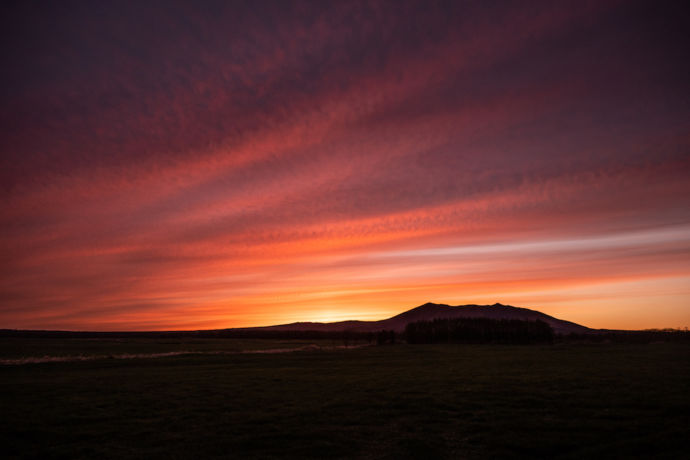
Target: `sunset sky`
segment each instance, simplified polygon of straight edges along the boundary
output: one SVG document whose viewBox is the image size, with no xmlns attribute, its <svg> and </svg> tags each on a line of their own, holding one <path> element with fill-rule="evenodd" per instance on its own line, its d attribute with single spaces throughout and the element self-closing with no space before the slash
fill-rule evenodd
<svg viewBox="0 0 690 460">
<path fill-rule="evenodd" d="M 17 2 L 2 6 L 2 71 L 0 75 L 0 328 L 94 330 L 202 329 L 349 319 L 382 319 L 429 301 L 448 304 L 501 303 L 530 308 L 591 327 L 631 329 L 690 326 L 690 63 L 687 15 L 681 2 L 554 1 L 476 2 L 414 2 L 294 1 L 202 2 Z"/>
</svg>

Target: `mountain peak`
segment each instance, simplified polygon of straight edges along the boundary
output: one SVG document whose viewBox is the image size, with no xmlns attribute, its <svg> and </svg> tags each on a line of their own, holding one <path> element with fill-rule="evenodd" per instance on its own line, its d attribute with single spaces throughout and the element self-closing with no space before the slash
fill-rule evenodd
<svg viewBox="0 0 690 460">
<path fill-rule="evenodd" d="M 416 308 L 425 308 L 442 306 L 446 306 L 448 305 L 434 303 L 432 302 L 426 302 L 426 303 Z"/>
<path fill-rule="evenodd" d="M 402 331 L 408 323 L 418 321 L 431 321 L 435 319 L 452 318 L 486 318 L 500 320 L 509 320 L 513 319 L 534 321 L 539 319 L 546 322 L 558 333 L 585 332 L 589 329 L 577 324 L 551 317 L 539 311 L 502 304 L 498 302 L 491 305 L 478 305 L 474 304 L 453 306 L 428 302 L 424 304 L 385 320 L 377 321 L 373 327 Z"/>
<path fill-rule="evenodd" d="M 376 321 L 342 321 L 330 323 L 314 323 L 310 322 L 287 324 L 266 327 L 261 329 L 286 330 L 318 330 L 322 331 L 347 330 L 365 332 L 369 331 L 390 330 L 402 332 L 409 323 L 419 321 L 432 321 L 436 319 L 471 318 L 485 318 L 497 320 L 525 320 L 530 321 L 541 320 L 550 325 L 556 333 L 586 333 L 592 331 L 586 327 L 567 321 L 557 319 L 538 311 L 497 303 L 490 305 L 478 305 L 474 304 L 453 306 L 428 302 L 424 304 L 387 319 Z"/>
</svg>

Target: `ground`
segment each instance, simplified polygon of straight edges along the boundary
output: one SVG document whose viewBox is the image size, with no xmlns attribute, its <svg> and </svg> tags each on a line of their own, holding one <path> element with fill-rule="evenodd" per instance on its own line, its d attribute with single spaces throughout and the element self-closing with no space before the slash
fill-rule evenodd
<svg viewBox="0 0 690 460">
<path fill-rule="evenodd" d="M 8 458 L 304 458 L 459 458 L 516 457 L 569 458 L 596 457 L 686 457 L 690 427 L 690 347 L 686 344 L 661 343 L 644 345 L 608 344 L 561 344 L 549 346 L 449 345 L 392 345 L 345 349 L 317 349 L 277 354 L 198 354 L 155 358 L 113 359 L 0 366 L 0 441 Z M 0 340 L 0 359 L 49 354 L 92 354 L 114 356 L 124 353 L 157 353 L 180 350 L 207 351 L 254 349 L 302 348 L 312 342 L 217 340 L 180 341 L 145 339 L 120 341 L 104 340 L 70 340 L 6 339 Z M 331 342 L 318 342 L 321 347 L 333 346 Z"/>
</svg>

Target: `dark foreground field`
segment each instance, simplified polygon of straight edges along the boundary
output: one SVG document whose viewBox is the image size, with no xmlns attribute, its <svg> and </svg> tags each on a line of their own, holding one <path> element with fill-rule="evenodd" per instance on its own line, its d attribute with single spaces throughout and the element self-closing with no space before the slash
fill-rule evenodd
<svg viewBox="0 0 690 460">
<path fill-rule="evenodd" d="M 452 458 L 521 457 L 566 458 L 611 457 L 687 458 L 690 421 L 690 348 L 685 344 L 662 343 L 645 345 L 618 344 L 533 346 L 401 345 L 272 354 L 187 355 L 148 359 L 99 359 L 91 361 L 14 365 L 0 365 L 0 439 L 3 456 L 13 458 L 304 458 Z M 130 342 L 69 341 L 60 343 L 3 341 L 0 358 L 16 358 L 25 350 L 41 354 L 46 347 L 64 354 L 86 353 L 151 352 L 189 348 L 199 351 L 281 348 L 305 345 L 301 343 L 202 341 L 183 344 L 141 340 Z"/>
</svg>

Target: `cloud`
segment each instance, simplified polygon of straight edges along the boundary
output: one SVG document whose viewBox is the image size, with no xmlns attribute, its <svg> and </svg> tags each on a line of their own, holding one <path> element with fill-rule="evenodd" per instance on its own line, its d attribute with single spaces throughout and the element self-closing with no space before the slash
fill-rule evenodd
<svg viewBox="0 0 690 460">
<path fill-rule="evenodd" d="M 411 298 L 466 301 L 489 297 L 491 290 L 529 302 L 546 298 L 536 292 L 631 279 L 649 281 L 687 276 L 688 240 L 668 236 L 688 223 L 689 116 L 678 18 L 664 6 L 619 2 L 513 4 L 386 2 L 341 4 L 267 2 L 258 7 L 220 2 L 203 5 L 70 5 L 38 11 L 24 4 L 12 7 L 4 52 L 10 71 L 2 77 L 0 226 L 2 267 L 0 319 L 7 327 L 134 328 L 218 327 L 304 319 L 320 309 L 355 316 L 385 315 L 407 307 Z M 676 316 L 690 318 L 687 302 L 675 297 Z M 616 327 L 617 315 L 597 317 L 601 327 Z M 652 326 L 652 313 L 638 312 L 638 324 Z M 630 242 L 629 237 L 641 232 L 658 238 Z M 560 300 L 532 306 L 555 309 Z M 407 255 L 394 258 L 377 256 L 383 253 Z"/>
</svg>

